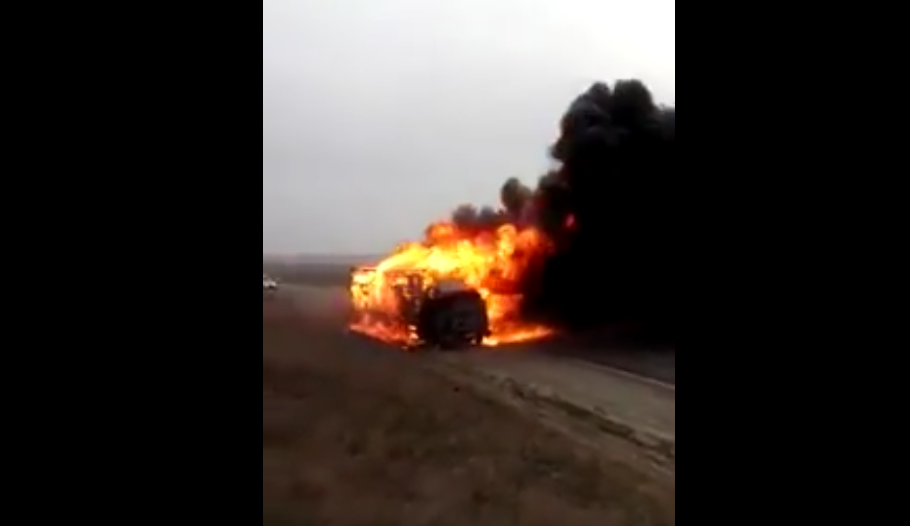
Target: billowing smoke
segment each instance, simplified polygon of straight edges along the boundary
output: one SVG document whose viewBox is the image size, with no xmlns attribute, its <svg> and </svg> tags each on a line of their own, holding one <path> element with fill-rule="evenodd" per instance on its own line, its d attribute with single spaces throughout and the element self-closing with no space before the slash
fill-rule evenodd
<svg viewBox="0 0 910 526">
<path fill-rule="evenodd" d="M 636 322 L 659 334 L 674 337 L 674 319 L 671 313 L 672 287 L 673 228 L 674 220 L 671 183 L 675 168 L 675 109 L 657 106 L 650 91 L 639 80 L 617 81 L 612 88 L 602 82 L 593 85 L 574 100 L 561 120 L 561 133 L 549 151 L 558 167 L 540 178 L 534 190 L 514 179 L 507 180 L 501 190 L 502 211 L 461 206 L 453 214 L 454 222 L 464 228 L 486 228 L 508 222 L 532 222 L 548 234 L 557 250 L 542 257 L 523 282 L 527 313 L 571 327 L 620 322 Z"/>
<path fill-rule="evenodd" d="M 500 200 L 502 208 L 485 207 L 479 208 L 469 204 L 464 204 L 455 209 L 452 215 L 452 222 L 462 229 L 467 230 L 482 230 L 494 228 L 507 223 L 517 224 L 530 223 L 533 219 L 527 215 L 533 211 L 529 206 L 535 193 L 516 178 L 510 178 L 503 185 L 500 194 Z"/>
</svg>

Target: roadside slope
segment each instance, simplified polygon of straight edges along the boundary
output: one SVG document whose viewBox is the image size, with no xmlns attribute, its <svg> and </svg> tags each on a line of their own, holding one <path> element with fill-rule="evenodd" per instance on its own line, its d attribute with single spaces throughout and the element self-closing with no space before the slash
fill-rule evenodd
<svg viewBox="0 0 910 526">
<path fill-rule="evenodd" d="M 675 456 L 676 412 L 675 391 L 673 387 L 587 362 L 520 351 L 482 352 L 441 355 L 440 369 L 451 377 L 497 396 L 563 433 L 617 454 L 624 450 L 631 457 L 646 458 L 658 468 L 670 474 L 675 473 Z M 622 448 L 615 439 L 621 439 L 636 448 Z"/>
<path fill-rule="evenodd" d="M 650 476 L 625 463 L 612 463 L 595 450 L 585 448 L 499 404 L 480 397 L 427 369 L 421 359 L 392 352 L 348 352 L 371 343 L 339 333 L 337 328 L 309 318 L 282 299 L 263 302 L 263 524 L 299 523 L 383 526 L 520 524 L 525 525 L 667 525 L 675 523 L 675 491 L 672 480 Z"/>
</svg>

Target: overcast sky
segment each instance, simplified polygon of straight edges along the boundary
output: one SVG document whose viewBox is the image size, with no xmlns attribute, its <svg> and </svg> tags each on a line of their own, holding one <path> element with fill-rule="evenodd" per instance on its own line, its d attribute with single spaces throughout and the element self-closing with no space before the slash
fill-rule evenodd
<svg viewBox="0 0 910 526">
<path fill-rule="evenodd" d="M 661 102 L 675 104 L 675 0 L 263 0 L 263 252 L 268 253 L 382 253 L 404 239 L 419 237 L 428 221 L 445 217 L 458 203 L 496 204 L 501 183 L 512 175 L 531 183 L 547 168 L 546 148 L 556 137 L 558 120 L 572 99 L 593 81 L 635 77 L 645 80 Z"/>
</svg>

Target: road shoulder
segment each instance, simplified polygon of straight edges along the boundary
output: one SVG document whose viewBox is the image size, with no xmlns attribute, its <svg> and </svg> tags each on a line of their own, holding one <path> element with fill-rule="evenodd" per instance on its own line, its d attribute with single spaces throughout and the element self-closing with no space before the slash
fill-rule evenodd
<svg viewBox="0 0 910 526">
<path fill-rule="evenodd" d="M 662 473 L 675 473 L 675 390 L 635 378 L 607 368 L 572 360 L 557 361 L 538 356 L 491 352 L 443 355 L 434 365 L 451 377 L 508 403 L 577 440 L 605 451 L 620 452 L 625 459 L 637 462 L 643 459 Z M 617 447 L 621 442 L 630 447 Z"/>
</svg>

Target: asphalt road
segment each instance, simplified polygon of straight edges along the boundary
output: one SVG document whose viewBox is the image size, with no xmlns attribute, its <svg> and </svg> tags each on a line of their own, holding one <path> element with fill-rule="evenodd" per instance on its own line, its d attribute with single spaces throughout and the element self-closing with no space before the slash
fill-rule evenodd
<svg viewBox="0 0 910 526">
<path fill-rule="evenodd" d="M 541 350 L 551 355 L 576 359 L 628 373 L 632 375 L 675 387 L 676 376 L 675 357 L 675 349 L 637 349 L 621 344 L 599 346 L 595 348 L 590 346 L 574 346 L 557 343 L 550 346 L 545 346 Z"/>
<path fill-rule="evenodd" d="M 520 344 L 522 352 L 548 356 L 568 360 L 585 362 L 627 374 L 661 386 L 675 389 L 675 349 L 635 349 L 619 344 L 601 344 L 596 347 L 557 340 L 552 342 L 539 342 Z M 319 285 L 315 286 L 283 284 L 281 294 L 292 296 L 299 310 L 310 318 L 321 320 L 328 324 L 344 328 L 347 309 L 347 292 L 341 287 Z"/>
</svg>

